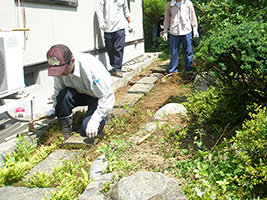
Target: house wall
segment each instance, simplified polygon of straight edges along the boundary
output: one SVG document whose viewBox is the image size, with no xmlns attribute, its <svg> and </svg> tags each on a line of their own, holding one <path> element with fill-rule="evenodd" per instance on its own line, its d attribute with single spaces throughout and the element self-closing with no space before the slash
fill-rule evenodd
<svg viewBox="0 0 267 200">
<path fill-rule="evenodd" d="M 95 50 L 103 49 L 94 54 L 108 69 L 112 69 L 109 65 L 109 59 L 104 49 L 103 31 L 99 29 L 96 13 L 96 8 L 97 0 L 78 0 L 78 7 L 73 7 L 61 5 L 55 5 L 43 3 L 36 3 L 24 0 L 0 0 L 0 28 L 21 28 L 26 27 L 31 30 L 25 32 L 21 31 L 21 38 L 23 66 L 25 74 L 27 78 L 29 73 L 35 84 L 26 89 L 35 95 L 37 100 L 42 98 L 44 92 L 47 96 L 51 96 L 53 84 L 52 78 L 47 76 L 46 53 L 52 45 L 61 43 L 67 45 L 72 51 L 87 52 L 91 53 Z M 142 0 L 130 0 L 130 5 L 131 17 L 134 29 L 134 33 L 127 32 L 127 22 L 125 19 L 126 37 L 126 44 L 124 52 L 124 63 L 144 54 L 144 45 Z"/>
<path fill-rule="evenodd" d="M 99 48 L 104 46 L 103 35 L 103 31 L 98 28 L 98 23 L 96 15 L 96 0 L 78 0 L 78 8 L 58 5 L 52 5 L 41 3 L 24 2 L 24 0 L 20 0 L 20 4 L 15 0 L 1 0 L 0 13 L 0 28 L 23 27 L 25 26 L 31 29 L 24 33 L 22 32 L 23 49 L 22 53 L 23 57 L 23 64 L 27 66 L 46 61 L 45 54 L 52 45 L 58 43 L 66 44 L 73 51 L 79 51 L 84 52 Z M 130 33 L 126 30 L 126 42 L 132 41 L 143 38 L 142 4 L 142 0 L 132 0 L 130 4 L 132 21 L 135 33 Z M 139 49 L 134 53 L 132 48 L 129 56 L 126 49 L 124 62 L 128 61 L 128 60 L 144 53 L 144 50 Z M 125 26 L 127 29 L 127 22 L 125 19 Z"/>
</svg>

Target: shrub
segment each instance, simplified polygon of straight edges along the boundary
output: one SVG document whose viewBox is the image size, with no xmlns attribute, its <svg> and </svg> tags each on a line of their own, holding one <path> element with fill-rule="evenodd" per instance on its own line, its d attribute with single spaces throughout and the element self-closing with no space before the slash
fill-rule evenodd
<svg viewBox="0 0 267 200">
<path fill-rule="evenodd" d="M 187 184 L 181 185 L 188 199 L 230 199 L 234 200 L 245 199 L 258 199 L 266 197 L 267 175 L 267 149 L 267 127 L 266 108 L 261 109 L 256 106 L 254 112 L 250 114 L 251 119 L 244 122 L 241 130 L 236 131 L 236 135 L 228 140 L 226 139 L 212 151 L 207 149 L 203 150 L 198 149 L 194 154 L 193 159 L 187 159 L 176 163 L 177 171 L 176 176 L 177 176 L 186 180 Z"/>
<path fill-rule="evenodd" d="M 266 82 L 267 68 L 267 38 L 265 37 L 267 30 L 267 23 L 249 22 L 245 22 L 237 26 L 229 24 L 226 29 L 213 34 L 201 41 L 196 56 L 199 61 L 199 69 L 206 71 L 212 71 L 219 84 L 227 90 L 236 95 L 242 100 L 262 104 L 266 101 L 267 95 L 267 86 Z"/>
<path fill-rule="evenodd" d="M 242 130 L 236 131 L 236 136 L 226 142 L 228 149 L 224 148 L 223 153 L 228 155 L 232 162 L 231 167 L 234 173 L 230 173 L 229 177 L 232 183 L 236 187 L 242 187 L 245 192 L 243 194 L 253 194 L 256 196 L 261 196 L 266 195 L 267 179 L 267 129 L 266 106 L 262 109 L 255 107 L 255 113 L 250 113 L 251 120 L 247 120 L 243 123 Z"/>
<path fill-rule="evenodd" d="M 227 125 L 229 130 L 242 122 L 248 115 L 248 110 L 246 106 L 246 103 L 239 100 L 233 95 L 222 95 L 222 91 L 217 87 L 210 87 L 205 91 L 201 92 L 197 92 L 192 94 L 187 95 L 188 102 L 184 103 L 187 109 L 188 116 L 190 117 L 190 123 L 194 128 L 207 127 L 204 129 L 214 136 L 216 136 L 224 130 Z"/>
<path fill-rule="evenodd" d="M 214 1 L 205 1 L 195 2 L 196 13 L 198 18 L 199 25 L 203 31 L 215 30 L 213 31 L 217 32 L 218 30 L 222 30 L 226 28 L 229 30 L 228 26 L 227 28 L 228 23 L 235 24 L 233 25 L 238 25 L 246 21 L 255 21 L 255 19 L 260 23 L 266 22 L 266 8 L 261 2 L 257 2 L 242 0 L 234 0 L 230 1 L 220 0 Z"/>
</svg>

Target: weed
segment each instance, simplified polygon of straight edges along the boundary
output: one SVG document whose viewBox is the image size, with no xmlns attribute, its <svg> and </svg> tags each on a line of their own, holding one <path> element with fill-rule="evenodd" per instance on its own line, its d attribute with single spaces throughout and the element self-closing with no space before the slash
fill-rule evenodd
<svg viewBox="0 0 267 200">
<path fill-rule="evenodd" d="M 134 163 L 127 163 L 127 161 L 122 158 L 124 157 L 126 152 L 132 147 L 132 143 L 130 141 L 126 142 L 125 140 L 117 139 L 112 139 L 109 145 L 103 145 L 97 150 L 105 154 L 105 158 L 109 161 L 108 169 L 107 167 L 106 171 L 109 172 L 124 170 L 130 170 L 134 168 Z"/>
</svg>

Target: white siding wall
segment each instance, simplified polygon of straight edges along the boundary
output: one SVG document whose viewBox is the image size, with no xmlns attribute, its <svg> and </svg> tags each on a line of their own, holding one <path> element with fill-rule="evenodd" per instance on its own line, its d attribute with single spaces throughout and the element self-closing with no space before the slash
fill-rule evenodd
<svg viewBox="0 0 267 200">
<path fill-rule="evenodd" d="M 99 31 L 96 13 L 96 0 L 79 0 L 77 8 L 65 6 L 53 5 L 37 3 L 24 2 L 20 0 L 20 10 L 17 0 L 0 0 L 0 28 L 4 28 L 19 27 L 19 18 L 22 22 L 20 24 L 21 28 L 26 21 L 27 27 L 31 29 L 26 34 L 28 35 L 28 39 L 24 41 L 23 48 L 23 65 L 31 65 L 46 61 L 46 51 L 54 44 L 61 43 L 69 46 L 72 51 L 88 51 L 104 46 L 103 31 Z M 127 31 L 126 32 L 126 42 L 144 38 L 143 37 L 142 16 L 142 0 L 136 0 L 131 3 L 131 17 L 135 32 L 131 34 Z M 144 53 L 144 48 L 135 48 L 133 44 L 133 48 L 125 48 L 124 62 L 128 61 Z M 98 57 L 104 63 L 108 63 L 108 57 L 103 55 Z M 125 19 L 125 28 L 127 29 L 127 23 Z M 23 31 L 22 33 L 22 39 L 24 36 Z"/>
</svg>

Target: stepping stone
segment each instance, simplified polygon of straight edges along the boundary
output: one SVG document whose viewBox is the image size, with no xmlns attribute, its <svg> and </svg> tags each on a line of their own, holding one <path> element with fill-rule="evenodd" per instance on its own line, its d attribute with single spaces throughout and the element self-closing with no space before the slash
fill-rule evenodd
<svg viewBox="0 0 267 200">
<path fill-rule="evenodd" d="M 110 118 L 114 118 L 113 117 L 125 114 L 129 114 L 133 111 L 130 109 L 118 108 L 114 108 L 109 112 Z"/>
<path fill-rule="evenodd" d="M 168 68 L 169 68 L 168 65 L 159 65 L 153 69 L 152 72 L 153 73 L 163 73 L 167 72 Z"/>
<path fill-rule="evenodd" d="M 64 145 L 87 145 L 88 147 L 88 148 L 95 144 L 96 142 L 96 138 L 93 138 L 83 137 L 78 134 L 77 135 L 73 135 L 64 142 Z"/>
<path fill-rule="evenodd" d="M 158 77 L 152 77 L 154 76 L 148 77 L 149 76 L 145 77 L 138 81 L 136 84 L 154 84 L 158 79 Z"/>
<path fill-rule="evenodd" d="M 136 84 L 134 85 L 126 92 L 131 93 L 139 93 L 148 94 L 148 93 L 154 86 L 154 84 Z"/>
<path fill-rule="evenodd" d="M 40 200 L 45 198 L 49 200 L 53 193 L 57 191 L 56 190 L 55 188 L 35 188 L 17 187 L 0 187 L 0 191 L 1 195 L 0 199 L 13 200 Z"/>
<path fill-rule="evenodd" d="M 115 102 L 114 108 L 123 108 L 125 105 L 130 107 L 134 107 L 134 105 L 145 95 L 141 93 L 128 93 L 125 95 L 119 100 Z"/>
<path fill-rule="evenodd" d="M 74 160 L 76 155 L 78 155 L 82 152 L 78 151 L 76 153 L 72 151 L 62 150 L 55 150 L 45 159 L 41 162 L 36 165 L 31 171 L 24 176 L 27 178 L 32 177 L 35 172 L 40 171 L 44 173 L 46 172 L 50 173 L 53 172 L 53 168 L 56 164 L 58 167 L 61 163 L 62 164 L 65 159 L 69 159 Z"/>
</svg>

